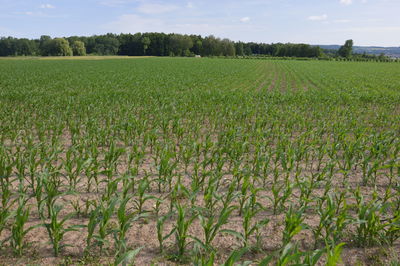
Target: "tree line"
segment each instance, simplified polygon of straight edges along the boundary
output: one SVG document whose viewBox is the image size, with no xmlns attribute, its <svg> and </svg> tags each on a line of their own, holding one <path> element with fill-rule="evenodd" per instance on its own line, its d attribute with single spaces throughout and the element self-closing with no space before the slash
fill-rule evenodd
<svg viewBox="0 0 400 266">
<path fill-rule="evenodd" d="M 362 54 L 353 52 L 353 40 L 349 39 L 351 40 L 346 40 L 345 44 L 342 46 L 337 50 L 327 49 L 323 49 L 324 57 L 332 59 L 340 60 L 363 61 L 373 61 L 388 62 L 399 61 L 398 59 L 394 59 L 387 56 L 383 53 L 379 55 L 363 53 Z"/>
<path fill-rule="evenodd" d="M 98 55 L 118 55 L 141 56 L 193 56 L 197 55 L 206 56 L 239 56 L 262 55 L 282 57 L 320 57 L 322 53 L 321 47 L 305 44 L 279 43 L 268 44 L 264 43 L 244 42 L 235 42 L 228 39 L 223 39 L 212 36 L 208 36 L 175 34 L 155 33 L 117 34 L 108 33 L 104 35 L 84 36 L 75 36 L 60 38 L 52 38 L 49 36 L 42 36 L 38 39 L 34 39 L 5 37 L 0 38 L 0 56 L 81 56 L 89 54 Z"/>
</svg>

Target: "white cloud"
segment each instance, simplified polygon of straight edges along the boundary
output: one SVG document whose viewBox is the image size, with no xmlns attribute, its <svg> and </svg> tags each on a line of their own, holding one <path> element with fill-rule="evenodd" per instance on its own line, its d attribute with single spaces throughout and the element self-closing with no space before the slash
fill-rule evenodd
<svg viewBox="0 0 400 266">
<path fill-rule="evenodd" d="M 175 10 L 179 8 L 178 7 L 174 5 L 164 4 L 166 5 L 160 4 L 142 4 L 136 9 L 141 13 L 150 15 L 167 13 Z"/>
<path fill-rule="evenodd" d="M 340 3 L 344 5 L 351 5 L 353 2 L 353 0 L 340 0 Z"/>
<path fill-rule="evenodd" d="M 326 14 L 322 14 L 324 15 L 318 15 L 310 16 L 306 19 L 313 21 L 322 21 L 327 19 L 328 17 L 328 15 Z"/>
<path fill-rule="evenodd" d="M 250 20 L 250 18 L 248 17 L 243 17 L 239 20 L 244 23 L 251 21 Z"/>
<path fill-rule="evenodd" d="M 56 7 L 50 4 L 42 4 L 40 7 L 40 8 L 45 9 L 52 9 Z"/>
</svg>

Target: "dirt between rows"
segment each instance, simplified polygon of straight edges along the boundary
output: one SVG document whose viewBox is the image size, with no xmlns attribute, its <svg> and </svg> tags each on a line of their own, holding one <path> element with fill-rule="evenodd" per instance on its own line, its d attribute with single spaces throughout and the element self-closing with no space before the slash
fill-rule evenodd
<svg viewBox="0 0 400 266">
<path fill-rule="evenodd" d="M 101 255 L 96 248 L 90 251 L 89 256 L 85 255 L 87 228 L 81 228 L 77 231 L 66 233 L 63 242 L 66 246 L 58 258 L 54 257 L 53 252 L 46 229 L 41 226 L 30 231 L 26 237 L 27 247 L 22 257 L 15 257 L 12 253 L 12 249 L 7 245 L 0 250 L 0 265 L 29 265 L 81 264 L 95 265 L 112 263 L 114 251 L 112 235 L 109 236 L 110 244 Z M 160 254 L 156 228 L 157 221 L 154 212 L 155 200 L 148 200 L 144 206 L 144 210 L 149 212 L 147 217 L 134 221 L 127 234 L 128 246 L 133 249 L 143 247 L 135 259 L 136 265 L 171 265 L 180 264 L 169 259 L 175 250 L 173 235 L 165 242 L 166 250 L 165 254 Z M 271 199 L 272 193 L 270 189 L 271 183 L 267 181 L 267 186 L 259 192 L 257 199 L 264 209 L 255 216 L 255 223 L 267 217 L 271 221 L 260 230 L 261 242 L 260 250 L 255 250 L 244 255 L 243 260 L 257 261 L 268 255 L 278 251 L 281 247 L 282 233 L 284 228 L 285 210 L 273 215 Z M 343 240 L 348 243 L 344 248 L 342 255 L 344 265 L 382 265 L 400 258 L 400 241 L 396 242 L 393 247 L 379 246 L 364 248 L 360 248 L 353 244 L 355 227 L 350 225 Z M 57 203 L 63 206 L 61 217 L 76 211 L 71 202 L 77 203 L 83 210 L 85 203 L 89 200 L 95 200 L 100 201 L 105 189 L 105 183 L 99 182 L 99 193 L 94 190 L 94 183 L 91 191 L 87 192 L 86 185 L 88 181 L 86 175 L 80 175 L 81 179 L 74 193 L 64 195 L 58 199 Z M 224 234 L 218 234 L 212 244 L 217 251 L 216 263 L 223 263 L 228 257 L 232 251 L 241 247 L 240 241 L 232 235 Z M 150 179 L 156 179 L 157 167 L 150 153 L 146 155 L 139 167 L 138 180 L 150 172 Z M 300 250 L 314 250 L 314 244 L 312 232 L 305 228 L 293 239 L 298 243 Z M 355 202 L 351 194 L 352 190 L 361 184 L 362 179 L 361 170 L 357 169 L 351 172 L 348 184 L 347 201 L 350 206 Z M 160 205 L 160 215 L 168 214 L 170 207 L 170 197 L 168 192 L 158 192 L 154 183 L 148 193 L 165 201 Z M 224 228 L 243 233 L 242 224 L 243 218 L 235 209 Z M 35 199 L 31 198 L 25 206 L 30 206 L 31 213 L 26 227 L 38 225 L 42 223 L 38 213 Z M 190 188 L 193 174 L 193 164 L 185 172 L 183 166 L 179 164 L 175 174 L 182 174 L 182 182 L 185 187 Z M 226 164 L 223 168 L 224 173 L 221 183 L 221 193 L 226 191 L 233 177 L 229 168 Z M 83 213 L 67 220 L 66 225 L 86 225 L 88 221 L 87 213 Z M 203 240 L 203 231 L 197 218 L 189 228 L 189 234 Z M 305 223 L 309 226 L 316 226 L 319 222 L 319 216 L 314 212 L 308 211 L 305 215 Z M 384 195 L 388 183 L 382 172 L 377 181 L 377 190 L 379 195 Z M 117 177 L 130 170 L 126 163 L 127 158 L 123 155 L 119 160 Z M 342 175 L 338 172 L 333 179 L 333 189 L 339 191 L 347 189 L 342 186 Z M 309 165 L 302 165 L 302 175 L 306 176 L 316 171 L 317 165 L 315 161 Z M 285 205 L 286 207 L 291 203 L 296 204 L 299 200 L 299 190 L 295 188 Z M 165 222 L 164 235 L 171 231 L 175 223 L 175 215 Z M 367 201 L 372 196 L 373 186 L 362 186 L 361 190 Z M 201 191 L 195 200 L 195 206 L 204 206 L 204 197 Z M 315 197 L 323 195 L 324 189 L 322 185 L 311 192 Z M 0 235 L 0 240 L 5 240 L 10 234 L 10 230 L 6 230 Z M 183 204 L 190 205 L 189 199 L 182 197 L 178 200 Z M 128 207 L 133 211 L 133 201 L 136 197 L 129 201 Z M 116 217 L 113 217 L 110 227 L 116 226 Z M 194 247 L 193 243 L 188 246 L 188 255 Z M 254 235 L 251 239 L 251 245 L 257 244 Z M 15 192 L 17 188 L 17 183 L 13 183 Z M 323 248 L 322 244 L 318 243 L 317 248 Z M 119 183 L 118 192 L 123 188 Z M 63 180 L 63 184 L 67 186 L 67 180 Z M 106 180 L 105 176 L 100 175 L 100 178 Z M 218 207 L 214 215 L 218 216 Z M 271 175 L 267 180 L 273 180 Z M 323 258 L 320 265 L 324 263 Z M 65 158 L 65 154 L 60 155 Z"/>
</svg>

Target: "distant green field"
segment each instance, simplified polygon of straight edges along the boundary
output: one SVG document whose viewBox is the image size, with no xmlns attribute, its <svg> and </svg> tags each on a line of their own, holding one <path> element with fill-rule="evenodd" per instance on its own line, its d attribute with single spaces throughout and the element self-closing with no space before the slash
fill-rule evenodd
<svg viewBox="0 0 400 266">
<path fill-rule="evenodd" d="M 338 263 L 341 256 L 345 265 L 380 265 L 400 262 L 400 66 L 395 63 L 379 63 L 186 58 L 150 58 L 120 59 L 84 58 L 73 60 L 0 60 L 0 196 L 0 264 L 102 264 L 135 261 L 137 265 L 186 263 L 204 265 L 250 261 L 282 265 Z"/>
</svg>

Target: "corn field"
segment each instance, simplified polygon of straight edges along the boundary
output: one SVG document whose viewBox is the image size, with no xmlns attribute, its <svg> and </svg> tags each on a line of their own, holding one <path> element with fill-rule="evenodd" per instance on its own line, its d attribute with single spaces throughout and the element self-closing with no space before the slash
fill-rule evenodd
<svg viewBox="0 0 400 266">
<path fill-rule="evenodd" d="M 179 264 L 204 265 L 400 265 L 400 69 L 397 63 L 379 63 L 188 58 L 137 58 L 133 59 L 83 60 L 0 60 L 0 264 L 121 265 L 172 265 Z"/>
</svg>

